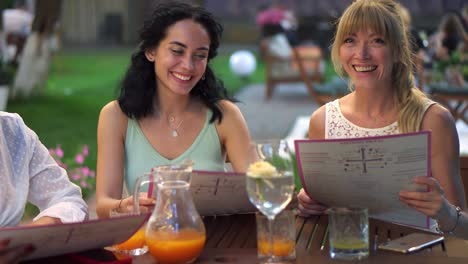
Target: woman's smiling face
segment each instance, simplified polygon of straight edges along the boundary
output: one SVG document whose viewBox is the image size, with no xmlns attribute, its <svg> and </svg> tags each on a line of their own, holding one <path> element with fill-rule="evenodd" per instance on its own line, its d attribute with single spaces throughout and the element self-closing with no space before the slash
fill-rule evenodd
<svg viewBox="0 0 468 264">
<path fill-rule="evenodd" d="M 155 70 L 158 89 L 168 89 L 174 93 L 183 95 L 188 94 L 196 84 L 202 77 L 205 71 L 208 60 L 208 56 L 210 44 L 210 38 L 206 29 L 200 24 L 190 19 L 184 19 L 174 24 L 167 29 L 166 36 L 157 47 L 146 52 L 146 55 L 149 60 L 155 62 Z"/>
<path fill-rule="evenodd" d="M 341 44 L 339 51 L 339 59 L 344 69 L 351 79 L 355 87 L 369 88 L 381 86 L 382 82 L 387 85 L 391 84 L 391 77 L 393 62 L 392 53 L 389 46 L 381 35 L 375 33 L 370 30 L 360 30 L 346 36 Z"/>
</svg>

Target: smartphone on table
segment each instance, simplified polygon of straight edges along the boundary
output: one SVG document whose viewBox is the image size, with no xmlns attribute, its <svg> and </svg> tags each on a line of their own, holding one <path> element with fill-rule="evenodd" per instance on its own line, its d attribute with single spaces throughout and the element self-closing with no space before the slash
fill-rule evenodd
<svg viewBox="0 0 468 264">
<path fill-rule="evenodd" d="M 411 234 L 382 243 L 378 247 L 379 249 L 388 250 L 403 253 L 411 253 L 431 246 L 443 242 L 444 238 L 443 236 L 431 234 L 423 233 L 411 233 Z"/>
</svg>

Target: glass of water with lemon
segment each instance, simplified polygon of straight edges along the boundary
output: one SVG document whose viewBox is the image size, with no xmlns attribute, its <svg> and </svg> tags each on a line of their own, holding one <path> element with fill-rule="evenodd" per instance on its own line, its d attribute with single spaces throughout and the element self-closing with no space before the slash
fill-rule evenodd
<svg viewBox="0 0 468 264">
<path fill-rule="evenodd" d="M 275 218 L 280 212 L 284 210 L 291 200 L 294 190 L 293 163 L 292 157 L 286 141 L 282 140 L 269 140 L 265 141 L 257 141 L 252 145 L 255 155 L 247 169 L 246 186 L 250 202 L 264 215 L 268 218 L 268 227 L 269 231 L 268 242 L 268 258 L 260 261 L 268 263 L 276 263 L 281 261 L 274 255 L 274 243 L 276 238 L 272 236 L 273 225 Z"/>
</svg>

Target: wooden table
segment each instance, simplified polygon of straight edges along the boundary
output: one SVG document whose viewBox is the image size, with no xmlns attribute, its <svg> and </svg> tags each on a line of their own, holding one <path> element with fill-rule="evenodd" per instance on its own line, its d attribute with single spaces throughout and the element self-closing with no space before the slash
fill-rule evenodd
<svg viewBox="0 0 468 264">
<path fill-rule="evenodd" d="M 257 263 L 255 215 L 251 214 L 238 215 L 211 217 L 204 217 L 207 235 L 206 248 L 196 263 L 204 264 L 227 263 Z M 378 243 L 410 233 L 419 231 L 409 227 L 398 226 L 393 224 L 371 219 L 369 228 L 370 240 L 370 257 L 358 263 L 409 263 L 414 264 L 421 263 L 468 263 L 468 241 L 447 238 L 445 243 L 436 245 L 430 248 L 409 255 L 405 255 L 376 249 Z M 333 260 L 328 256 L 327 215 L 307 218 L 296 217 L 296 230 L 297 234 L 296 247 L 296 263 L 340 263 L 340 261 Z M 33 261 L 29 263 L 77 263 L 77 256 L 91 259 L 90 263 L 100 263 L 92 260 L 109 261 L 114 260 L 109 253 L 102 250 L 96 250 L 81 253 L 71 256 L 62 256 Z M 156 263 L 148 253 L 143 256 L 135 257 L 132 263 Z"/>
</svg>

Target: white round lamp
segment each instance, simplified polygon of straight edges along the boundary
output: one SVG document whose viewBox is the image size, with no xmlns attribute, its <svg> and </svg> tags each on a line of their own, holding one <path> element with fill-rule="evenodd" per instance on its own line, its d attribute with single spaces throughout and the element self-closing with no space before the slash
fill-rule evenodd
<svg viewBox="0 0 468 264">
<path fill-rule="evenodd" d="M 230 68 L 233 73 L 240 77 L 245 78 L 249 76 L 255 71 L 256 67 L 256 59 L 252 52 L 251 52 L 247 50 L 240 50 L 235 52 L 231 55 L 231 56 L 229 60 Z"/>
</svg>

